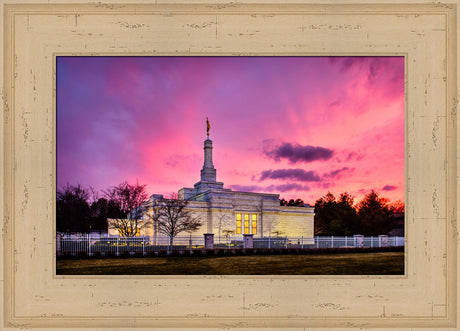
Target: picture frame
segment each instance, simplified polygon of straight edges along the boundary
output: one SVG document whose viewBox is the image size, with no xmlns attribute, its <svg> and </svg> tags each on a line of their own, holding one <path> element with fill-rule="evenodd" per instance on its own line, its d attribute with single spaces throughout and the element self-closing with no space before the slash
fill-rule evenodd
<svg viewBox="0 0 460 331">
<path fill-rule="evenodd" d="M 255 2 L 251 1 L 216 3 L 200 0 L 192 4 L 172 1 L 126 3 L 115 1 L 109 3 L 65 2 L 33 0 L 21 3 L 3 0 L 0 7 L 3 26 L 2 43 L 3 64 L 1 74 L 3 80 L 0 157 L 3 171 L 0 177 L 2 226 L 2 325 L 6 330 L 18 328 L 141 328 L 300 328 L 319 329 L 336 327 L 359 328 L 457 328 L 457 297 L 458 272 L 457 179 L 458 30 L 458 1 L 393 3 L 364 1 L 344 3 L 303 1 L 287 4 L 275 1 Z M 406 56 L 406 155 L 405 276 L 397 276 L 57 276 L 55 272 L 55 217 L 56 167 L 55 58 L 59 55 L 139 55 L 252 56 L 256 55 L 329 56 Z"/>
</svg>

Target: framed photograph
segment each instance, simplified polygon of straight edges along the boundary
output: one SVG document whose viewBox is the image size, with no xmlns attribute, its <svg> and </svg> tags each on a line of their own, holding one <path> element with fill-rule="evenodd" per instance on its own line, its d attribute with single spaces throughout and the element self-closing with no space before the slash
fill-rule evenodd
<svg viewBox="0 0 460 331">
<path fill-rule="evenodd" d="M 215 3 L 200 0 L 192 4 L 171 1 L 127 3 L 65 3 L 36 1 L 21 3 L 3 0 L 1 4 L 3 28 L 3 60 L 2 153 L 2 204 L 0 208 L 3 218 L 3 322 L 4 328 L 146 328 L 300 328 L 318 329 L 338 327 L 357 328 L 456 328 L 458 310 L 456 289 L 458 280 L 457 181 L 458 26 L 458 1 L 387 4 L 363 1 L 344 4 L 301 2 L 296 4 L 239 2 Z M 387 57 L 404 59 L 404 121 L 405 270 L 403 275 L 258 275 L 128 275 L 56 275 L 57 105 L 57 59 L 94 56 L 179 57 L 217 56 L 222 57 Z"/>
</svg>

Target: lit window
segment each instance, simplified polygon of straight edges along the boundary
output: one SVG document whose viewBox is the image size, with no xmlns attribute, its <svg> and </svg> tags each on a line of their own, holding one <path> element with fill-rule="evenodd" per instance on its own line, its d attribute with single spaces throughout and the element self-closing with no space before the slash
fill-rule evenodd
<svg viewBox="0 0 460 331">
<path fill-rule="evenodd" d="M 256 215 L 252 215 L 252 232 L 253 234 L 257 234 L 257 217 Z"/>
<path fill-rule="evenodd" d="M 241 218 L 242 220 L 241 214 L 237 214 L 236 217 L 236 234 L 241 234 L 242 232 L 242 225 Z"/>
<path fill-rule="evenodd" d="M 250 215 L 246 214 L 244 216 L 244 234 L 248 234 L 250 233 L 249 230 L 249 216 Z"/>
</svg>

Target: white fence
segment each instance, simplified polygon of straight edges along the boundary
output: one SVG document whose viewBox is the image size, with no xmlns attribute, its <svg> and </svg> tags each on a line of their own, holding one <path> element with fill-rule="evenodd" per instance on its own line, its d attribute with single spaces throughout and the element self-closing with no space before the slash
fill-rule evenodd
<svg viewBox="0 0 460 331">
<path fill-rule="evenodd" d="M 147 237 L 134 237 L 124 238 L 120 237 L 78 236 L 63 236 L 58 233 L 56 245 L 57 251 L 57 256 L 70 255 L 70 256 L 87 255 L 91 256 L 95 254 L 106 255 L 142 254 L 146 255 L 153 252 L 166 251 L 191 251 L 197 249 L 205 249 L 204 236 L 185 236 L 175 237 L 171 248 L 169 244 L 169 238 L 165 237 L 159 237 L 155 238 Z M 261 249 L 269 249 L 273 248 L 278 249 L 298 248 L 303 249 L 326 248 L 367 247 L 387 247 L 404 246 L 404 237 L 390 237 L 386 236 L 368 237 L 359 236 L 337 237 L 336 236 L 320 237 L 317 236 L 313 238 L 309 237 L 275 237 L 253 238 L 253 247 Z M 214 243 L 214 249 L 240 249 L 244 248 L 244 244 L 243 237 L 232 237 L 223 237 L 218 243 Z"/>
</svg>

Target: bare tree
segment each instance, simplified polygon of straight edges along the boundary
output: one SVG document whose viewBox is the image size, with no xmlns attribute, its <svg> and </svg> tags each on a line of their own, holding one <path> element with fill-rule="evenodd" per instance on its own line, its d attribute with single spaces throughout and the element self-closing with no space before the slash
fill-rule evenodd
<svg viewBox="0 0 460 331">
<path fill-rule="evenodd" d="M 224 232 L 229 232 L 233 230 L 228 229 L 234 226 L 233 225 L 233 214 L 227 212 L 223 209 L 220 209 L 218 213 L 215 214 L 218 221 L 218 241 L 220 244 L 221 234 L 224 234 Z M 224 235 L 224 237 L 228 237 L 228 233 L 227 235 Z"/>
<path fill-rule="evenodd" d="M 146 185 L 139 185 L 137 182 L 135 185 L 131 185 L 125 181 L 117 186 L 111 188 L 104 192 L 110 203 L 111 203 L 116 207 L 112 213 L 108 228 L 117 229 L 122 237 L 133 237 L 139 234 L 141 229 L 148 226 L 151 222 L 143 219 L 144 206 L 148 196 L 145 189 Z"/>
<path fill-rule="evenodd" d="M 169 246 L 172 247 L 174 238 L 181 232 L 193 232 L 200 228 L 202 224 L 197 218 L 193 217 L 191 211 L 187 210 L 188 200 L 179 199 L 177 193 L 172 193 L 168 199 L 160 199 L 157 204 L 153 207 L 154 210 L 151 217 L 155 218 L 152 220 L 157 223 L 157 228 L 159 232 L 169 237 Z"/>
<path fill-rule="evenodd" d="M 234 230 L 226 229 L 225 229 L 222 231 L 224 236 L 226 239 L 226 245 L 228 246 L 229 243 L 228 242 L 230 235 L 234 234 L 235 232 Z"/>
</svg>

